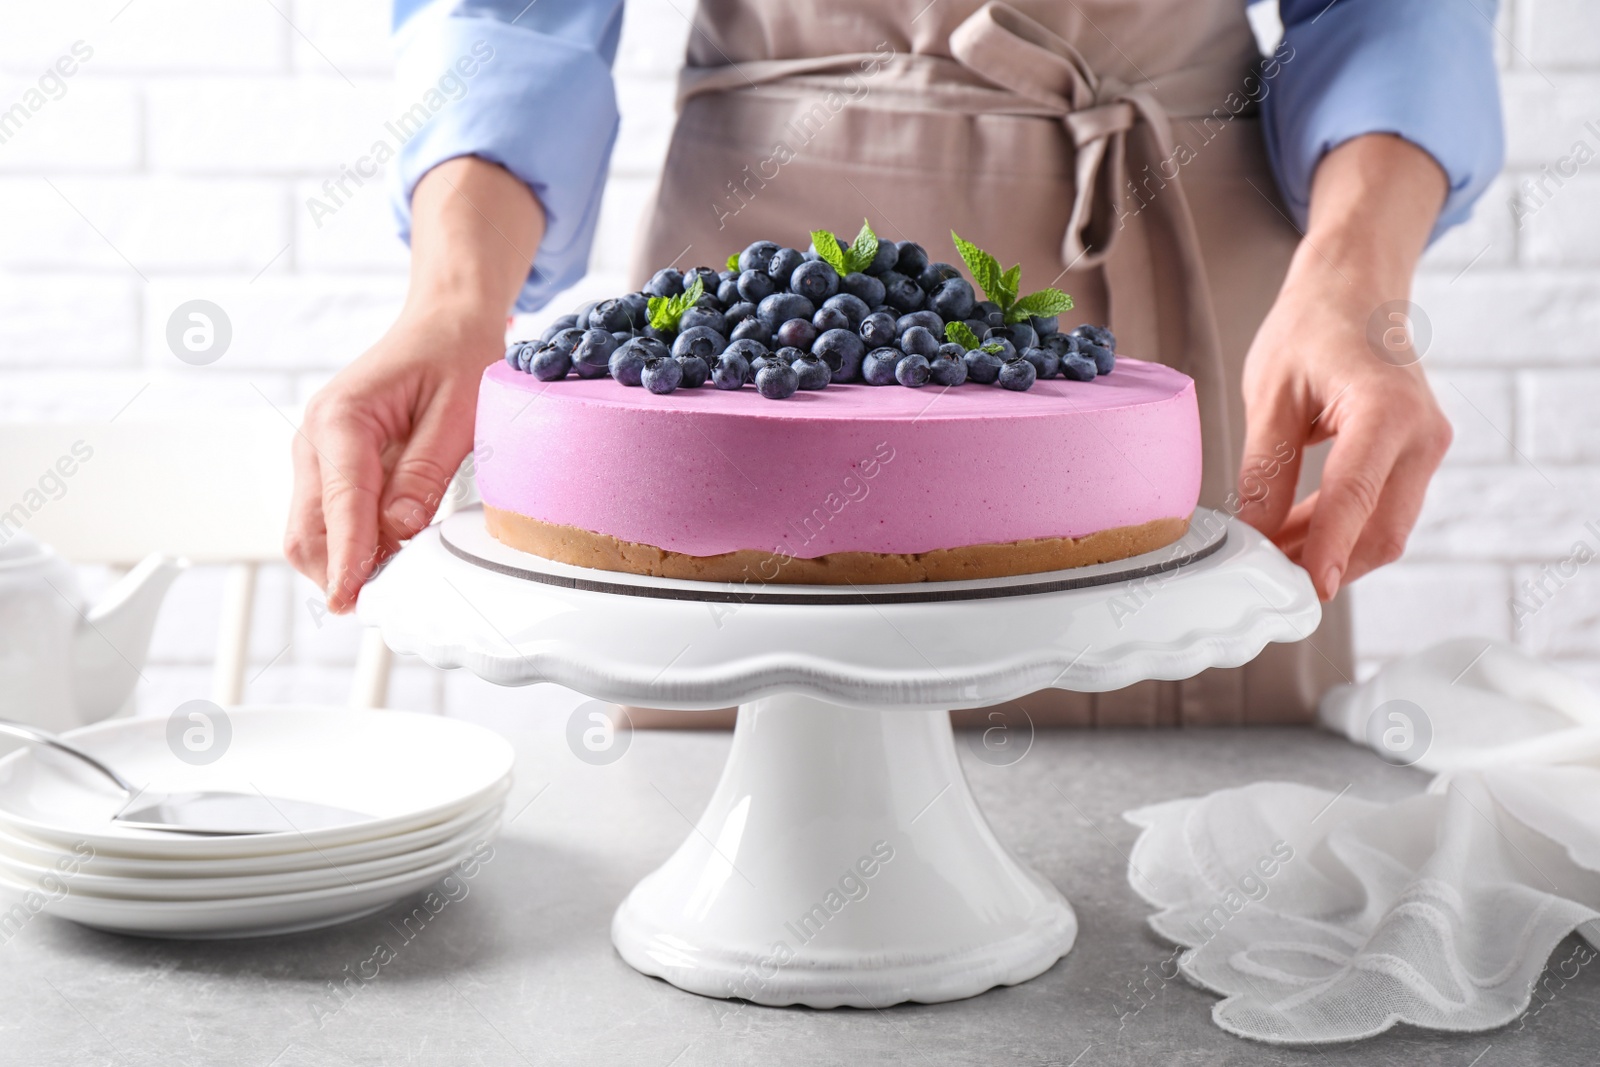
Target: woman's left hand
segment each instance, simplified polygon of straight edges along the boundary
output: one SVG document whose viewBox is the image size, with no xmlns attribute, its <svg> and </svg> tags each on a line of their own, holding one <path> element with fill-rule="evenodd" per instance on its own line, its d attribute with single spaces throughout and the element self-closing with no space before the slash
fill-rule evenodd
<svg viewBox="0 0 1600 1067">
<path fill-rule="evenodd" d="M 1450 426 L 1434 398 L 1411 343 L 1410 278 L 1444 197 L 1443 173 L 1429 155 L 1395 136 L 1369 135 L 1345 143 L 1324 157 L 1314 181 L 1310 224 L 1279 295 L 1248 352 L 1242 382 L 1247 420 L 1239 483 L 1240 518 L 1265 534 L 1309 572 L 1320 598 L 1329 600 L 1343 585 L 1399 557 L 1418 518 L 1427 487 L 1452 441 Z M 1305 448 L 1332 438 L 1319 489 L 1297 504 L 1293 498 Z"/>
</svg>

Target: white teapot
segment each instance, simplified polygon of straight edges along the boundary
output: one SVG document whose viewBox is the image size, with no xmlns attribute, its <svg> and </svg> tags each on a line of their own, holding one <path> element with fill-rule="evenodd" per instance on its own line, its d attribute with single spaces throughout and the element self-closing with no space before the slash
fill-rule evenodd
<svg viewBox="0 0 1600 1067">
<path fill-rule="evenodd" d="M 170 584 L 187 564 L 169 557 L 151 554 L 116 583 L 96 606 L 84 608 L 75 571 L 65 560 L 22 530 L 0 542 L 0 716 L 58 732 L 96 721 L 117 712 L 129 696 L 142 668 L 159 606 Z"/>
</svg>

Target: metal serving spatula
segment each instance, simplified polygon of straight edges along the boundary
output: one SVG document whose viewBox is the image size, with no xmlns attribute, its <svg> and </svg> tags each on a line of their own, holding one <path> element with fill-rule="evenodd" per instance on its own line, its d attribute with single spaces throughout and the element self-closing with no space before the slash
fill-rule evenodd
<svg viewBox="0 0 1600 1067">
<path fill-rule="evenodd" d="M 259 792 L 210 791 L 175 793 L 160 793 L 137 787 L 96 758 L 59 737 L 26 724 L 0 719 L 0 733 L 38 743 L 76 758 L 109 780 L 127 795 L 128 800 L 111 821 L 130 827 L 200 835 L 222 836 L 302 831 L 352 825 L 372 820 L 372 816 L 314 802 L 267 796 Z"/>
</svg>

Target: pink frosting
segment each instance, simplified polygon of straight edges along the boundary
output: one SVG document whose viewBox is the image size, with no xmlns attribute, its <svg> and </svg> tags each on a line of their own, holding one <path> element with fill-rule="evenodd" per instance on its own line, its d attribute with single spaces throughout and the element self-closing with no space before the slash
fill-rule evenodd
<svg viewBox="0 0 1600 1067">
<path fill-rule="evenodd" d="M 1202 477 L 1200 425 L 1192 379 L 1161 365 L 1120 357 L 1113 374 L 1085 383 L 1049 379 L 1022 393 L 971 384 L 951 389 L 844 385 L 772 402 L 747 387 L 730 393 L 707 386 L 660 396 L 604 378 L 544 383 L 497 362 L 482 378 L 477 418 L 477 478 L 484 502 L 501 509 L 692 555 L 712 555 L 739 549 L 776 550 L 804 559 L 839 551 L 902 553 L 1045 537 L 1074 536 L 1192 513 Z"/>
</svg>

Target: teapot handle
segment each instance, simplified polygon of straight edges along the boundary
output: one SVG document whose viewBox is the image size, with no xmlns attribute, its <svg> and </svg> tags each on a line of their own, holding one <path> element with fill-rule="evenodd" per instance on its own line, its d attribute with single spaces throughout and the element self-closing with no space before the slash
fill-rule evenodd
<svg viewBox="0 0 1600 1067">
<path fill-rule="evenodd" d="M 141 791 L 90 754 L 51 733 L 23 723 L 0 718 L 0 733 L 35 742 L 65 753 L 88 765 L 115 784 L 120 789 L 131 797 Z"/>
</svg>

